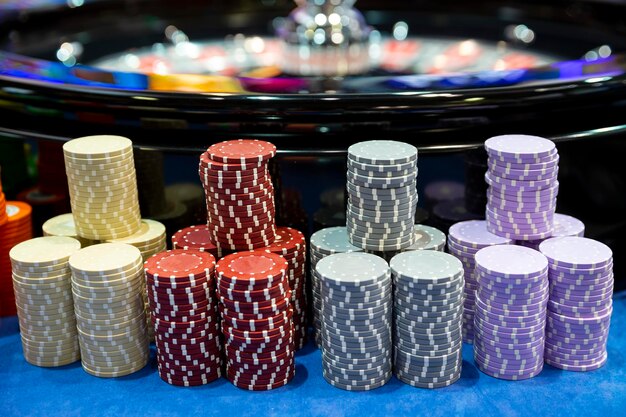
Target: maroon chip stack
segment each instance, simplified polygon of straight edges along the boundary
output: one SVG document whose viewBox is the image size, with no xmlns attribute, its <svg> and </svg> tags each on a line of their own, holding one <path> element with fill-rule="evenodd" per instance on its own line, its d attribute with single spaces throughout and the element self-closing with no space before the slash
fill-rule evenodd
<svg viewBox="0 0 626 417">
<path fill-rule="evenodd" d="M 159 375 L 165 381 L 173 385 L 184 386 L 204 385 L 219 378 L 221 374 L 221 350 L 219 317 L 215 295 L 215 259 L 210 253 L 193 251 L 175 250 L 157 254 L 146 261 L 145 268 L 152 321 L 154 325 Z"/>
<path fill-rule="evenodd" d="M 299 231 L 295 229 L 286 227 L 280 227 L 276 229 L 276 239 L 274 244 L 261 249 L 263 251 L 280 255 L 287 260 L 288 265 L 287 272 L 288 279 L 291 291 L 291 304 L 293 308 L 294 336 L 294 344 L 297 351 L 305 345 L 307 338 L 306 294 L 305 273 L 306 249 L 306 240 L 303 234 Z"/>
<path fill-rule="evenodd" d="M 267 166 L 268 161 L 276 154 L 276 147 L 268 142 L 253 140 L 233 140 L 212 145 L 200 158 L 199 175 L 204 187 L 207 204 L 208 226 L 214 243 L 220 248 L 227 251 L 252 250 L 273 244 L 275 237 L 275 213 L 274 190 Z"/>
<path fill-rule="evenodd" d="M 288 263 L 282 256 L 271 253 L 257 251 L 234 253 L 223 258 L 217 263 L 216 270 L 218 283 L 217 290 L 220 302 L 219 308 L 222 316 L 222 330 L 224 338 L 227 366 L 227 378 L 237 387 L 249 390 L 269 390 L 286 385 L 295 375 L 293 313 L 290 303 L 291 298 L 287 274 Z"/>
<path fill-rule="evenodd" d="M 173 249 L 194 250 L 203 252 L 207 252 L 213 255 L 216 259 L 220 259 L 223 255 L 223 251 L 214 243 L 208 225 L 198 225 L 196 226 L 190 226 L 180 230 L 172 236 L 172 241 Z"/>
</svg>

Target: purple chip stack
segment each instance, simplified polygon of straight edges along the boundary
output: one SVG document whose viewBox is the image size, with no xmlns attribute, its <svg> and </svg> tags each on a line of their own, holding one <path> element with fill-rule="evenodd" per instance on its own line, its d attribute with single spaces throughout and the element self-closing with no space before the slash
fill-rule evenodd
<svg viewBox="0 0 626 417">
<path fill-rule="evenodd" d="M 523 241 L 543 239 L 551 236 L 559 186 L 557 181 L 559 156 L 554 143 L 541 137 L 522 135 L 506 135 L 490 138 L 484 144 L 489 156 L 488 163 L 488 172 L 484 175 L 489 188 L 487 193 L 488 201 L 486 213 L 487 227 L 489 231 L 499 236 Z"/>
<path fill-rule="evenodd" d="M 550 237 L 569 237 L 574 236 L 583 237 L 585 232 L 585 226 L 583 222 L 576 218 L 563 214 L 555 213 L 553 220 L 553 231 Z M 539 245 L 546 239 L 535 240 L 525 241 L 521 240 L 516 242 L 516 244 L 534 249 L 539 251 Z"/>
<path fill-rule="evenodd" d="M 476 294 L 475 321 L 474 358 L 479 369 L 489 375 L 500 379 L 519 380 L 531 378 L 539 374 L 543 370 L 546 311 L 549 293 L 548 274 L 548 261 L 541 253 L 525 247 L 510 245 L 498 245 L 482 249 L 475 254 L 476 273 L 479 283 L 479 289 Z"/>
<path fill-rule="evenodd" d="M 606 347 L 612 311 L 612 299 L 614 282 L 613 273 L 613 259 L 611 249 L 599 242 L 581 237 L 551 238 L 541 243 L 540 250 L 549 260 L 550 300 L 548 304 L 545 351 L 545 362 L 555 367 L 572 371 L 590 371 L 602 367 L 607 361 Z"/>
<path fill-rule="evenodd" d="M 465 295 L 463 321 L 463 341 L 466 343 L 473 343 L 474 339 L 474 325 L 475 293 L 478 288 L 478 282 L 475 276 L 475 266 L 474 255 L 481 249 L 495 245 L 512 244 L 513 240 L 506 238 L 502 238 L 487 231 L 486 222 L 479 220 L 471 220 L 457 223 L 450 227 L 448 237 L 448 251 L 463 263 L 464 268 L 465 282 L 464 291 Z"/>
</svg>

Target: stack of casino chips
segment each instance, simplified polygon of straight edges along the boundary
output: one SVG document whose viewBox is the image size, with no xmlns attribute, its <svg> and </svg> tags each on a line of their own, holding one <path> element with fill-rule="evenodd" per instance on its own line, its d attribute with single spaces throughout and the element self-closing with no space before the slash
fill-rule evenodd
<svg viewBox="0 0 626 417">
<path fill-rule="evenodd" d="M 147 364 L 149 357 L 149 343 L 146 324 L 144 301 L 145 286 L 141 253 L 137 248 L 126 244 L 112 243 L 102 243 L 84 248 L 70 256 L 69 263 L 72 273 L 72 289 L 83 369 L 89 374 L 100 377 L 118 377 L 128 375 L 138 371 Z"/>
<path fill-rule="evenodd" d="M 63 145 L 65 165 L 69 188 L 71 205 L 77 231 L 80 237 L 98 241 L 121 238 L 135 234 L 141 228 L 141 219 L 138 199 L 132 143 L 129 139 L 117 136 L 92 136 L 71 140 Z"/>
<path fill-rule="evenodd" d="M 606 348 L 612 311 L 612 299 L 614 283 L 612 251 L 606 245 L 590 239 L 579 237 L 550 238 L 540 245 L 540 250 L 549 260 L 550 299 L 548 305 L 546 329 L 545 356 L 546 363 L 558 368 L 571 371 L 590 371 L 602 367 L 607 361 L 608 356 Z"/>
<path fill-rule="evenodd" d="M 200 158 L 199 175 L 205 190 L 208 215 L 208 223 L 214 243 L 223 250 L 233 251 L 242 250 L 252 250 L 272 244 L 275 238 L 275 213 L 274 190 L 267 166 L 268 162 L 276 153 L 276 147 L 268 142 L 253 140 L 233 140 L 212 145 Z"/>
<path fill-rule="evenodd" d="M 583 237 L 585 232 L 585 226 L 583 222 L 576 218 L 563 214 L 555 213 L 553 220 L 553 230 L 550 236 L 551 238 L 560 237 Z M 538 239 L 540 240 L 522 241 L 517 241 L 516 244 L 534 249 L 539 251 L 539 246 L 545 239 Z"/>
<path fill-rule="evenodd" d="M 479 369 L 489 375 L 497 378 L 511 380 L 521 380 L 531 378 L 539 374 L 543 370 L 546 315 L 549 291 L 548 278 L 548 262 L 545 256 L 533 249 L 512 245 L 497 245 L 482 249 L 475 254 L 476 274 L 480 286 L 476 293 L 475 318 L 474 359 Z"/>
<path fill-rule="evenodd" d="M 194 226 L 190 226 L 180 230 L 172 236 L 172 241 L 173 249 L 193 250 L 210 253 L 218 260 L 222 258 L 224 254 L 221 248 L 214 244 L 213 241 L 212 235 L 207 225 L 198 225 Z"/>
<path fill-rule="evenodd" d="M 413 244 L 407 248 L 403 249 L 403 251 L 430 250 L 443 252 L 446 245 L 446 236 L 443 232 L 436 228 L 419 224 L 414 225 L 415 240 Z"/>
<path fill-rule="evenodd" d="M 449 230 L 448 241 L 448 251 L 462 262 L 464 268 L 465 282 L 465 294 L 463 324 L 463 340 L 467 343 L 473 343 L 474 337 L 474 318 L 476 290 L 478 290 L 478 281 L 475 271 L 475 254 L 481 249 L 494 245 L 513 244 L 513 240 L 495 235 L 487 230 L 487 225 L 485 221 L 477 220 L 471 220 L 454 224 Z"/>
<path fill-rule="evenodd" d="M 166 239 L 167 239 L 165 226 L 161 223 L 153 220 L 143 219 L 141 222 L 140 229 L 135 233 L 129 236 L 123 238 L 109 239 L 106 241 L 109 243 L 121 243 L 131 245 L 140 250 L 142 258 L 144 262 L 151 257 L 166 250 Z"/>
<path fill-rule="evenodd" d="M 267 252 L 255 251 L 237 253 L 226 256 L 217 262 L 216 270 L 218 282 L 217 291 L 219 298 L 227 366 L 227 378 L 237 387 L 249 390 L 271 390 L 285 385 L 295 376 L 293 312 L 290 301 L 291 296 L 287 274 L 288 263 L 282 256 Z"/>
<path fill-rule="evenodd" d="M 365 250 L 382 252 L 397 251 L 410 247 L 415 242 L 414 227 L 414 217 L 418 199 L 416 188 L 418 151 L 413 145 L 393 141 L 368 141 L 349 146 L 348 155 L 347 189 L 349 197 L 346 214 L 349 239 L 352 244 Z"/>
<path fill-rule="evenodd" d="M 80 353 L 71 287 L 71 273 L 68 263 L 69 257 L 81 248 L 80 244 L 77 240 L 66 237 L 42 237 L 20 243 L 11 250 L 12 276 L 24 357 L 31 364 L 44 367 L 53 367 L 66 365 L 80 360 Z"/>
<path fill-rule="evenodd" d="M 349 242 L 347 228 L 339 226 L 326 228 L 315 232 L 310 238 L 310 277 L 311 281 L 313 322 L 315 333 L 315 341 L 318 346 L 321 346 L 321 279 L 317 273 L 316 268 L 318 262 L 328 256 L 338 253 L 361 252 L 362 250 Z"/>
<path fill-rule="evenodd" d="M 16 314 L 16 302 L 12 286 L 11 277 L 11 263 L 9 255 L 9 251 L 16 245 L 32 238 L 32 222 L 31 218 L 32 210 L 28 203 L 8 201 L 6 204 L 6 214 L 8 218 L 7 222 L 2 226 L 0 226 L 0 316 L 8 316 Z"/>
<path fill-rule="evenodd" d="M 489 171 L 484 175 L 488 186 L 488 201 L 486 213 L 487 227 L 490 232 L 502 237 L 523 241 L 543 239 L 551 236 L 553 229 L 553 222 L 559 185 L 557 178 L 559 157 L 555 144 L 549 140 L 540 137 L 521 135 L 506 135 L 490 138 L 484 143 L 489 157 L 488 162 Z"/>
<path fill-rule="evenodd" d="M 97 242 L 87 239 L 81 238 L 76 230 L 74 218 L 71 213 L 67 213 L 48 219 L 42 226 L 43 236 L 60 236 L 73 238 L 79 241 L 82 247 L 86 247 L 92 245 Z"/>
<path fill-rule="evenodd" d="M 364 253 L 342 253 L 329 256 L 319 261 L 315 268 L 321 279 L 321 295 L 322 305 L 321 314 L 322 356 L 323 376 L 328 383 L 338 388 L 353 391 L 367 391 L 383 386 L 388 382 L 392 374 L 392 340 L 391 329 L 393 304 L 391 279 L 387 262 L 375 255 Z"/>
<path fill-rule="evenodd" d="M 204 385 L 221 377 L 221 348 L 219 318 L 215 293 L 215 259 L 210 253 L 194 251 L 172 250 L 155 255 L 145 262 L 145 270 L 148 287 L 152 323 L 155 327 L 155 339 L 159 374 L 162 379 L 172 385 L 185 386 Z"/>
<path fill-rule="evenodd" d="M 131 245 L 140 250 L 143 262 L 147 261 L 151 257 L 167 250 L 166 233 L 166 228 L 162 223 L 152 220 L 142 219 L 139 231 L 134 234 L 124 238 L 114 239 L 107 240 L 110 243 L 121 243 Z M 150 340 L 154 340 L 154 328 L 150 319 L 150 309 L 147 296 L 145 299 L 145 307 L 148 332 Z M 145 294 L 147 295 L 147 286 Z"/>
<path fill-rule="evenodd" d="M 293 309 L 294 337 L 294 343 L 296 351 L 303 348 L 307 340 L 308 323 L 307 318 L 306 281 L 305 273 L 306 269 L 306 240 L 304 235 L 300 231 L 287 227 L 278 227 L 276 230 L 276 238 L 273 244 L 259 250 L 280 255 L 288 262 L 287 274 L 289 285 L 291 292 L 291 305 Z"/>
<path fill-rule="evenodd" d="M 451 385 L 460 378 L 462 366 L 462 321 L 464 290 L 463 266 L 460 261 L 451 255 L 435 251 L 414 251 L 396 255 L 390 262 L 394 286 L 394 373 L 401 381 L 414 387 L 435 389 Z"/>
</svg>

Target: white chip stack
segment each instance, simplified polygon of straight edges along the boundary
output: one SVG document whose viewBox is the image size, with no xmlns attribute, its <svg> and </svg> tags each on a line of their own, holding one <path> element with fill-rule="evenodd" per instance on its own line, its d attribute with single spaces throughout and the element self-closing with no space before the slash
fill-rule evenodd
<svg viewBox="0 0 626 417">
<path fill-rule="evenodd" d="M 77 240 L 66 237 L 44 237 L 25 241 L 15 246 L 10 252 L 12 268 L 12 276 L 24 357 L 31 364 L 44 367 L 53 367 L 67 365 L 80 359 L 80 351 L 78 341 L 71 288 L 71 273 L 68 263 L 69 257 L 81 248 Z"/>
<path fill-rule="evenodd" d="M 462 366 L 462 322 L 464 291 L 464 279 L 463 266 L 460 261 L 450 254 L 434 251 L 413 251 L 396 255 L 390 262 L 394 286 L 394 373 L 401 381 L 415 387 L 434 389 L 451 385 L 460 378 Z"/>
<path fill-rule="evenodd" d="M 80 242 L 82 247 L 86 247 L 94 244 L 95 242 L 91 240 L 80 237 L 77 232 L 73 215 L 70 213 L 59 215 L 48 220 L 42 225 L 43 236 L 61 236 L 74 238 Z"/>
<path fill-rule="evenodd" d="M 143 368 L 147 363 L 149 357 L 147 329 L 144 302 L 145 284 L 142 258 L 139 249 L 126 244 L 106 243 L 88 247 L 77 252 L 69 258 L 69 262 L 72 272 L 72 287 L 83 369 L 94 376 L 105 377 L 118 377 L 133 373 Z"/>
<path fill-rule="evenodd" d="M 310 273 L 313 303 L 313 322 L 315 333 L 315 341 L 317 346 L 321 346 L 321 280 L 316 271 L 316 267 L 318 262 L 328 256 L 338 253 L 361 252 L 361 249 L 351 244 L 348 239 L 348 235 L 346 227 L 330 227 L 318 231 L 311 235 L 310 242 Z"/>
<path fill-rule="evenodd" d="M 374 255 L 363 253 L 343 253 L 329 256 L 317 262 L 316 270 L 321 279 L 321 297 L 322 301 L 321 320 L 323 376 L 328 383 L 338 388 L 353 391 L 366 391 L 381 387 L 389 381 L 392 373 L 391 357 L 392 353 L 391 322 L 393 300 L 392 295 L 392 286 L 388 264 L 382 259 Z"/>
<path fill-rule="evenodd" d="M 347 187 L 349 198 L 346 215 L 349 240 L 352 244 L 365 250 L 382 252 L 399 251 L 409 247 L 415 243 L 414 220 L 418 198 L 416 188 L 418 150 L 413 146 L 405 143 L 393 141 L 368 141 L 349 146 L 348 153 Z"/>
<path fill-rule="evenodd" d="M 450 227 L 448 238 L 448 251 L 463 263 L 465 275 L 465 296 L 463 320 L 463 340 L 467 343 L 473 343 L 474 337 L 474 319 L 476 291 L 478 290 L 478 280 L 475 274 L 475 255 L 479 250 L 490 246 L 506 244 L 513 244 L 513 240 L 495 235 L 488 231 L 486 221 L 476 220 L 471 220 L 457 223 Z"/>
<path fill-rule="evenodd" d="M 78 235 L 83 238 L 99 241 L 127 237 L 137 232 L 140 228 L 140 215 L 132 143 L 129 139 L 117 136 L 90 136 L 72 140 L 64 144 L 63 149 L 73 217 Z"/>
</svg>

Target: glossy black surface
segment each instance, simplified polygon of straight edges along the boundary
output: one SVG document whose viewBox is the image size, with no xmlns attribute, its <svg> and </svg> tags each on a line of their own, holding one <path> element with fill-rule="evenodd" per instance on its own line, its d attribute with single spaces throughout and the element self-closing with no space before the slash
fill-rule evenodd
<svg viewBox="0 0 626 417">
<path fill-rule="evenodd" d="M 141 78 L 85 68 L 74 69 L 70 83 L 57 83 L 68 77 L 42 61 L 36 61 L 13 54 L 52 60 L 60 40 L 79 39 L 88 46 L 85 62 L 138 45 L 146 45 L 163 36 L 163 29 L 167 24 L 185 25 L 191 35 L 202 34 L 204 38 L 221 37 L 233 32 L 270 34 L 272 17 L 285 16 L 292 7 L 291 1 L 276 2 L 270 7 L 258 2 L 207 2 L 183 0 L 179 1 L 103 1 L 77 8 L 5 14 L 0 31 L 6 41 L 0 67 L 0 132 L 19 137 L 63 139 L 104 131 L 129 136 L 139 145 L 169 149 L 201 150 L 213 141 L 245 136 L 270 137 L 282 150 L 311 155 L 343 151 L 349 143 L 367 139 L 394 138 L 414 143 L 423 150 L 448 151 L 477 146 L 493 133 L 514 132 L 541 134 L 557 140 L 606 137 L 625 131 L 626 61 L 618 52 L 624 49 L 626 6 L 601 2 L 553 2 L 543 5 L 533 2 L 481 2 L 479 6 L 456 0 L 437 5 L 432 2 L 358 2 L 369 23 L 384 31 L 400 18 L 427 34 L 496 39 L 507 24 L 523 22 L 537 30 L 537 41 L 530 47 L 574 60 L 567 68 L 557 65 L 533 69 L 510 85 L 488 83 L 476 75 L 451 77 L 460 88 L 450 84 L 450 79 L 428 79 L 427 87 L 411 87 L 411 76 L 395 78 L 399 83 L 378 82 L 375 75 L 344 78 L 303 78 L 307 94 L 285 94 L 283 85 L 260 94 L 258 84 L 248 92 L 230 94 L 153 91 Z M 603 44 L 611 44 L 614 56 L 591 64 L 577 61 L 586 51 Z M 376 92 L 369 92 L 362 85 L 376 86 Z"/>
</svg>

